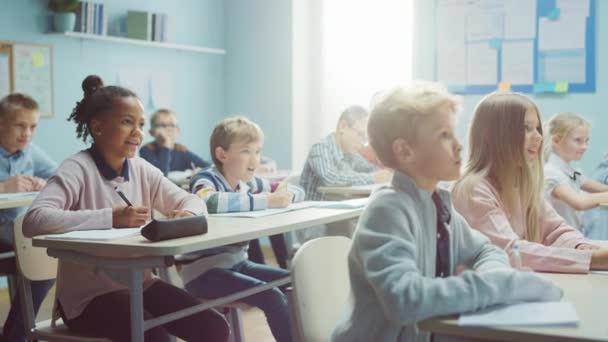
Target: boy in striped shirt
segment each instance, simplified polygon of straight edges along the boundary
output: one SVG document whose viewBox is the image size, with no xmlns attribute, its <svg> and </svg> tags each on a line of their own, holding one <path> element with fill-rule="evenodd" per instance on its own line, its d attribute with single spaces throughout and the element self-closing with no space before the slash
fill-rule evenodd
<svg viewBox="0 0 608 342">
<path fill-rule="evenodd" d="M 281 208 L 304 199 L 304 191 L 296 186 L 274 183 L 255 176 L 255 172 L 260 162 L 260 153 L 264 137 L 259 125 L 243 117 L 235 117 L 223 120 L 215 128 L 210 139 L 211 154 L 215 166 L 198 173 L 191 181 L 191 191 L 207 203 L 208 213 L 217 213 L 262 210 L 268 208 Z M 288 271 L 252 262 L 247 259 L 247 242 L 207 250 L 187 257 L 195 260 L 184 266 L 180 272 L 187 291 L 200 298 L 213 299 L 288 276 Z M 241 301 L 260 308 L 265 314 L 273 335 L 277 341 L 290 341 L 289 316 L 286 295 L 278 288 L 253 295 Z"/>
</svg>

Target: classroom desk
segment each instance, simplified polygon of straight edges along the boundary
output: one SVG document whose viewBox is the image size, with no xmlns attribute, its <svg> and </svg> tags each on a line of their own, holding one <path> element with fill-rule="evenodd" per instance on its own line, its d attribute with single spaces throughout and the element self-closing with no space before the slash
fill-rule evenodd
<svg viewBox="0 0 608 342">
<path fill-rule="evenodd" d="M 280 182 L 284 180 L 292 174 L 290 170 L 278 170 L 274 172 L 266 173 L 256 172 L 256 176 L 260 177 L 272 182 Z"/>
<path fill-rule="evenodd" d="M 288 280 L 280 280 L 222 298 L 206 302 L 202 304 L 149 320 L 143 320 L 143 304 L 142 281 L 143 271 L 147 269 L 167 267 L 174 263 L 174 255 L 187 253 L 287 232 L 323 224 L 356 218 L 361 214 L 362 209 L 343 210 L 337 209 L 309 208 L 255 219 L 246 218 L 209 217 L 209 232 L 204 235 L 151 243 L 141 236 L 109 241 L 48 240 L 43 236 L 33 238 L 33 246 L 47 248 L 47 252 L 50 256 L 74 262 L 95 265 L 107 272 L 116 280 L 128 286 L 130 293 L 131 317 L 131 342 L 143 341 L 143 332 L 153 327 L 220 305 L 231 302 L 262 291 L 288 283 Z"/>
<path fill-rule="evenodd" d="M 580 320 L 578 326 L 532 327 L 464 327 L 458 326 L 458 315 L 446 317 L 429 319 L 418 324 L 420 329 L 443 335 L 482 339 L 482 340 L 525 341 L 608 341 L 608 274 L 595 274 L 582 275 L 570 274 L 544 273 L 543 275 L 548 277 L 557 282 L 564 291 L 564 300 L 571 302 L 576 308 Z M 594 243 L 604 248 L 608 247 L 608 241 L 594 241 Z"/>
<path fill-rule="evenodd" d="M 35 198 L 36 197 L 34 194 L 33 196 L 29 196 L 21 197 L 15 199 L 5 200 L 0 200 L 0 209 L 5 209 L 16 208 L 20 207 L 29 206 Z"/>
</svg>

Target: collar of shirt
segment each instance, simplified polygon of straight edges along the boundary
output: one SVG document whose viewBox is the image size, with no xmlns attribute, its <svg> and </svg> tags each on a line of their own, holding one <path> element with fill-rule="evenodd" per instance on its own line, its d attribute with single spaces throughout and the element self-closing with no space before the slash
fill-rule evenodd
<svg viewBox="0 0 608 342">
<path fill-rule="evenodd" d="M 577 177 L 581 175 L 581 173 L 577 171 L 560 157 L 556 154 L 552 152 L 549 156 L 549 157 L 547 162 L 552 164 L 554 165 L 571 179 L 575 181 L 577 180 Z"/>
<path fill-rule="evenodd" d="M 328 145 L 330 149 L 332 154 L 341 160 L 345 158 L 345 154 L 339 147 L 337 143 L 337 139 L 335 131 L 334 133 L 332 133 L 326 138 L 327 144 Z"/>
<path fill-rule="evenodd" d="M 239 180 L 239 184 L 234 188 L 231 186 L 224 176 L 216 166 L 211 166 L 211 170 L 222 184 L 224 188 L 225 188 L 232 192 L 238 192 L 245 193 L 249 191 L 250 187 L 244 182 Z"/>
<path fill-rule="evenodd" d="M 19 158 L 24 156 L 27 151 L 29 147 L 29 144 L 24 150 L 20 150 L 16 152 L 12 153 L 10 153 L 7 151 L 1 146 L 0 147 L 0 156 L 2 156 L 4 158 Z"/>
<path fill-rule="evenodd" d="M 126 181 L 129 181 L 129 164 L 128 159 L 125 159 L 122 169 L 122 173 L 120 175 L 114 170 L 108 164 L 94 144 L 88 149 L 99 171 L 103 177 L 107 180 L 112 180 L 120 176 Z"/>
<path fill-rule="evenodd" d="M 432 193 L 418 187 L 413 179 L 409 176 L 399 171 L 395 170 L 392 182 L 392 186 L 413 196 L 419 200 L 429 204 L 436 205 L 431 197 L 435 192 L 441 201 L 441 210 L 440 214 L 443 222 L 449 225 L 451 218 L 451 197 L 449 191 L 437 187 Z"/>
</svg>

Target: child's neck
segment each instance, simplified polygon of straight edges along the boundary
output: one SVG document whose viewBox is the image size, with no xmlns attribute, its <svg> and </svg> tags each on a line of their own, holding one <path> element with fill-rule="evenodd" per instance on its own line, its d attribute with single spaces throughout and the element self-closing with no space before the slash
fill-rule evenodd
<svg viewBox="0 0 608 342">
<path fill-rule="evenodd" d="M 122 174 L 122 169 L 126 158 L 124 157 L 118 157 L 113 155 L 105 150 L 99 146 L 96 146 L 96 147 L 101 155 L 105 161 L 110 167 L 113 170 L 119 175 Z"/>
<path fill-rule="evenodd" d="M 222 175 L 226 180 L 230 186 L 233 190 L 237 190 L 236 189 L 242 180 L 237 177 L 233 177 L 229 175 L 229 174 L 222 170 L 220 170 L 220 171 Z"/>
<path fill-rule="evenodd" d="M 432 179 L 421 175 L 406 168 L 399 170 L 399 171 L 413 179 L 413 180 L 418 188 L 422 189 L 431 193 L 434 192 L 439 182 L 438 180 Z"/>
</svg>

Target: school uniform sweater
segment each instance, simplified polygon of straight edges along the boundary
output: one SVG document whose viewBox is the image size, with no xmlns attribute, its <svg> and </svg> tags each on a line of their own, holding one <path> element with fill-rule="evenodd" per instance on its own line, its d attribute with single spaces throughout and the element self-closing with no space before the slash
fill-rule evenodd
<svg viewBox="0 0 608 342">
<path fill-rule="evenodd" d="M 431 335 L 418 329 L 417 322 L 432 317 L 470 311 L 496 304 L 532 300 L 557 300 L 562 292 L 549 281 L 529 272 L 516 272 L 509 267 L 507 255 L 480 233 L 471 229 L 460 215 L 452 209 L 448 191 L 436 190 L 451 216 L 447 229 L 449 240 L 449 275 L 436 278 L 437 226 L 437 209 L 430 193 L 417 187 L 414 181 L 406 175 L 396 171 L 391 185 L 376 192 L 360 218 L 348 258 L 351 292 L 346 308 L 333 333 L 332 340 L 337 342 L 372 341 L 429 341 Z M 454 277 L 457 265 L 465 265 L 473 269 Z"/>
<path fill-rule="evenodd" d="M 118 186 L 134 206 L 141 206 L 167 213 L 173 210 L 185 210 L 197 214 L 206 214 L 205 204 L 195 196 L 187 193 L 165 178 L 159 170 L 141 158 L 136 157 L 126 160 L 121 175 L 117 174 L 105 162 L 99 153 L 93 148 L 82 151 L 64 161 L 32 204 L 24 219 L 23 232 L 28 237 L 46 234 L 63 233 L 71 231 L 107 228 L 112 227 L 112 208 L 126 206 L 115 190 Z M 115 282 L 105 272 L 98 272 L 91 266 L 60 260 L 58 266 L 56 296 L 68 319 L 73 319 L 80 315 L 90 301 L 101 295 L 127 288 Z M 149 271 L 144 273 L 144 290 L 155 281 Z"/>
</svg>

